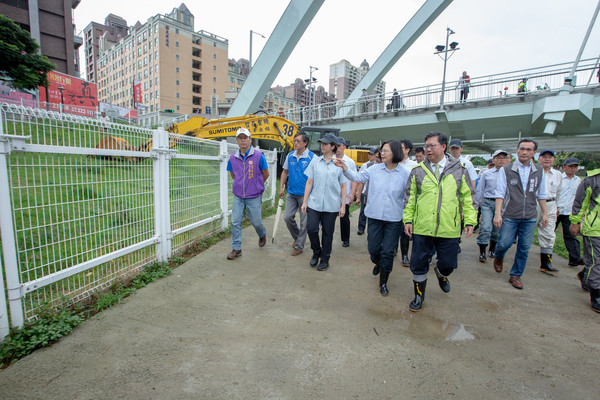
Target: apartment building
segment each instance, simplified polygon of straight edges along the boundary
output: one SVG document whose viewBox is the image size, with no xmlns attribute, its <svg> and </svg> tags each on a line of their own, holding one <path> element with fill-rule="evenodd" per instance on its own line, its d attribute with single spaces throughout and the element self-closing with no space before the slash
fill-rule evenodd
<svg viewBox="0 0 600 400">
<path fill-rule="evenodd" d="M 209 115 L 216 111 L 219 98 L 223 99 L 228 88 L 228 40 L 206 31 L 194 31 L 194 17 L 183 3 L 169 14 L 152 16 L 145 24 L 137 23 L 129 29 L 129 35 L 115 43 L 110 42 L 105 34 L 100 37 L 99 46 L 100 54 L 97 64 L 98 101 L 130 108 L 137 108 L 141 114 L 170 110 L 182 114 L 200 113 Z M 139 85 L 139 94 L 134 100 L 134 85 Z"/>
<path fill-rule="evenodd" d="M 347 99 L 368 71 L 371 68 L 365 58 L 359 67 L 354 67 L 351 63 L 344 59 L 339 62 L 330 65 L 329 88 L 329 92 L 334 95 L 337 99 L 342 100 Z M 384 81 L 380 81 L 377 85 L 373 92 L 368 95 L 380 94 L 384 94 L 386 85 Z"/>
<path fill-rule="evenodd" d="M 0 13 L 15 21 L 18 25 L 31 33 L 31 37 L 40 45 L 40 53 L 44 55 L 55 65 L 57 71 L 76 77 L 80 76 L 79 48 L 84 41 L 76 29 L 73 20 L 72 10 L 79 6 L 80 0 L 0 0 Z"/>
<path fill-rule="evenodd" d="M 97 61 L 100 55 L 100 49 L 99 45 L 101 37 L 107 42 L 113 45 L 117 43 L 122 39 L 128 36 L 129 32 L 129 27 L 126 20 L 114 14 L 109 14 L 105 19 L 105 23 L 101 24 L 96 22 L 92 22 L 83 30 L 84 34 L 84 50 L 86 74 L 87 80 L 91 82 L 97 82 Z"/>
</svg>

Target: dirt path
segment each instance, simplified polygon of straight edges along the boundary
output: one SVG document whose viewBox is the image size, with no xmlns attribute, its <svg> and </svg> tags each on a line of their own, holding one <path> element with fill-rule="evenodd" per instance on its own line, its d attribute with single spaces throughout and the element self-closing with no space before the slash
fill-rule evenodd
<svg viewBox="0 0 600 400">
<path fill-rule="evenodd" d="M 451 277 L 452 292 L 444 295 L 431 272 L 423 311 L 413 314 L 407 308 L 413 296 L 410 271 L 397 263 L 389 281 L 390 295 L 386 298 L 379 295 L 366 250 L 366 236 L 352 235 L 350 248 L 343 249 L 336 233 L 330 270 L 320 273 L 308 266 L 309 252 L 297 257 L 288 256 L 292 241 L 282 221 L 278 243 L 259 249 L 253 228 L 244 229 L 243 257 L 231 262 L 224 259 L 231 245 L 227 239 L 174 270 L 174 274 L 145 288 L 114 309 L 94 317 L 54 346 L 34 353 L 0 373 L 0 399 L 436 399 L 597 399 L 600 364 L 600 316 L 589 308 L 589 295 L 580 289 L 575 270 L 566 266 L 566 261 L 556 257 L 555 263 L 562 271 L 555 277 L 538 272 L 539 250 L 534 246 L 523 280 L 525 288 L 521 292 L 509 286 L 507 272 L 494 273 L 491 263 L 478 263 L 474 237 L 463 241 L 458 270 Z M 515 249 L 510 249 L 506 261 L 510 265 Z M 265 222 L 272 232 L 273 216 Z M 351 225 L 356 228 L 356 214 Z"/>
</svg>

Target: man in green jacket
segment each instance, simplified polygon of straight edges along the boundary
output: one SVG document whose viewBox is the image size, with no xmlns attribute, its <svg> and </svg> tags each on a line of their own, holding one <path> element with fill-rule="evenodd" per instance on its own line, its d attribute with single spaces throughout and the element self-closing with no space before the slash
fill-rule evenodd
<svg viewBox="0 0 600 400">
<path fill-rule="evenodd" d="M 406 204 L 403 216 L 406 234 L 413 237 L 413 250 L 410 261 L 410 266 L 413 276 L 415 299 L 408 305 L 411 311 L 419 311 L 423 303 L 429 267 L 428 258 L 435 248 L 438 256 L 435 271 L 441 290 L 447 293 L 450 289 L 448 277 L 457 267 L 457 259 L 461 229 L 461 214 L 464 214 L 466 238 L 472 234 L 477 215 L 474 205 L 473 187 L 465 165 L 446 153 L 448 139 L 443 133 L 433 132 L 425 135 L 425 145 L 426 159 L 412 169 L 405 193 Z"/>
<path fill-rule="evenodd" d="M 583 237 L 584 259 L 585 266 L 583 270 L 578 273 L 578 277 L 581 281 L 582 288 L 590 291 L 591 305 L 593 310 L 600 313 L 600 218 L 598 218 L 600 211 L 600 169 L 596 169 L 588 172 L 587 176 L 578 187 L 575 197 L 570 218 L 571 223 L 570 232 L 576 237 L 580 232 Z"/>
</svg>

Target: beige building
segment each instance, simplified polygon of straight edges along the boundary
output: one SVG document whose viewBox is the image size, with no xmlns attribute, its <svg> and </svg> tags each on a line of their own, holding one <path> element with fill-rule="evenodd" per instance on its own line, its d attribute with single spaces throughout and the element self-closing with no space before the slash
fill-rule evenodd
<svg viewBox="0 0 600 400">
<path fill-rule="evenodd" d="M 368 71 L 370 67 L 367 61 L 365 60 L 361 63 L 360 67 L 356 67 L 346 60 L 341 60 L 340 62 L 330 65 L 329 88 L 329 92 L 339 100 L 343 100 L 347 99 Z M 385 82 L 381 81 L 377 85 L 375 89 L 372 93 L 367 93 L 370 95 L 385 93 Z"/>
<path fill-rule="evenodd" d="M 115 44 L 128 35 L 129 27 L 126 20 L 114 14 L 109 14 L 105 19 L 105 23 L 101 24 L 96 22 L 91 22 L 84 30 L 84 62 L 86 69 L 86 77 L 89 82 L 97 82 L 97 68 L 96 64 L 100 54 L 99 43 L 102 36 L 105 43 L 110 42 Z"/>
<path fill-rule="evenodd" d="M 137 107 L 140 114 L 151 113 L 164 110 L 171 110 L 180 114 L 216 114 L 218 99 L 223 99 L 229 87 L 228 70 L 228 40 L 205 31 L 194 31 L 194 17 L 183 3 L 169 14 L 152 16 L 145 24 L 138 23 L 130 28 L 129 35 L 114 44 L 106 34 L 101 37 L 99 45 L 100 53 L 97 64 L 98 101 L 129 108 Z M 136 103 L 134 99 L 134 85 L 137 81 L 141 83 L 141 102 Z"/>
</svg>

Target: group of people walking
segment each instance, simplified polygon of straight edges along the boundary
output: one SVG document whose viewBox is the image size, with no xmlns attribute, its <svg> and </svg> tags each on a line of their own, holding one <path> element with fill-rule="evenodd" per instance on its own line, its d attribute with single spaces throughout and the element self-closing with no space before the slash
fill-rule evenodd
<svg viewBox="0 0 600 400">
<path fill-rule="evenodd" d="M 600 229 L 595 217 L 600 210 L 600 170 L 594 171 L 579 185 L 575 174 L 578 163 L 566 165 L 563 175 L 552 169 L 554 154 L 550 149 L 541 152 L 539 166 L 532 161 L 538 145 L 533 139 L 522 139 L 517 145 L 517 160 L 511 164 L 510 153 L 498 149 L 492 156 L 493 166 L 477 177 L 472 164 L 461 155 L 462 143 L 457 138 L 450 142 L 444 133 L 432 132 L 424 137 L 424 147 L 415 149 L 416 162 L 407 158 L 413 147 L 409 140 L 386 142 L 370 151 L 369 160 L 357 172 L 355 162 L 343 153 L 348 143 L 341 137 L 327 132 L 320 140 L 320 157 L 308 150 L 309 137 L 299 132 L 294 139 L 294 150 L 285 158 L 279 191 L 280 198 L 286 195 L 285 223 L 294 240 L 291 255 L 298 256 L 304 252 L 308 236 L 312 253 L 309 265 L 322 272 L 329 269 L 336 218 L 340 218 L 342 247 L 350 246 L 349 204 L 361 203 L 358 231 L 359 236 L 367 231 L 367 247 L 373 266 L 373 275 L 379 275 L 379 291 L 384 297 L 389 294 L 388 281 L 400 243 L 402 264 L 411 268 L 415 299 L 408 305 L 411 311 L 419 311 L 423 305 L 432 257 L 437 254 L 434 272 L 441 290 L 447 294 L 450 290 L 449 277 L 458 266 L 461 235 L 471 236 L 478 221 L 477 208 L 481 211 L 480 231 L 477 239 L 480 249 L 479 261 L 486 262 L 488 256 L 494 259 L 494 270 L 502 273 L 505 254 L 514 243 L 518 246 L 508 280 L 514 288 L 523 289 L 522 278 L 537 224 L 541 250 L 541 271 L 549 273 L 559 272 L 551 265 L 555 226 L 562 223 L 571 266 L 587 265 L 578 275 L 583 287 L 590 291 L 593 310 L 600 312 Z M 228 168 L 234 180 L 232 222 L 233 248 L 227 259 L 241 257 L 241 219 L 247 207 L 250 221 L 258 234 L 261 248 L 266 242 L 266 230 L 259 215 L 264 183 L 269 174 L 264 155 L 250 145 L 250 132 L 242 127 L 235 136 L 241 149 L 230 157 Z M 579 255 L 579 243 L 575 236 L 580 233 L 584 236 L 584 260 Z M 412 252 L 408 257 L 409 239 L 413 241 Z"/>
</svg>

